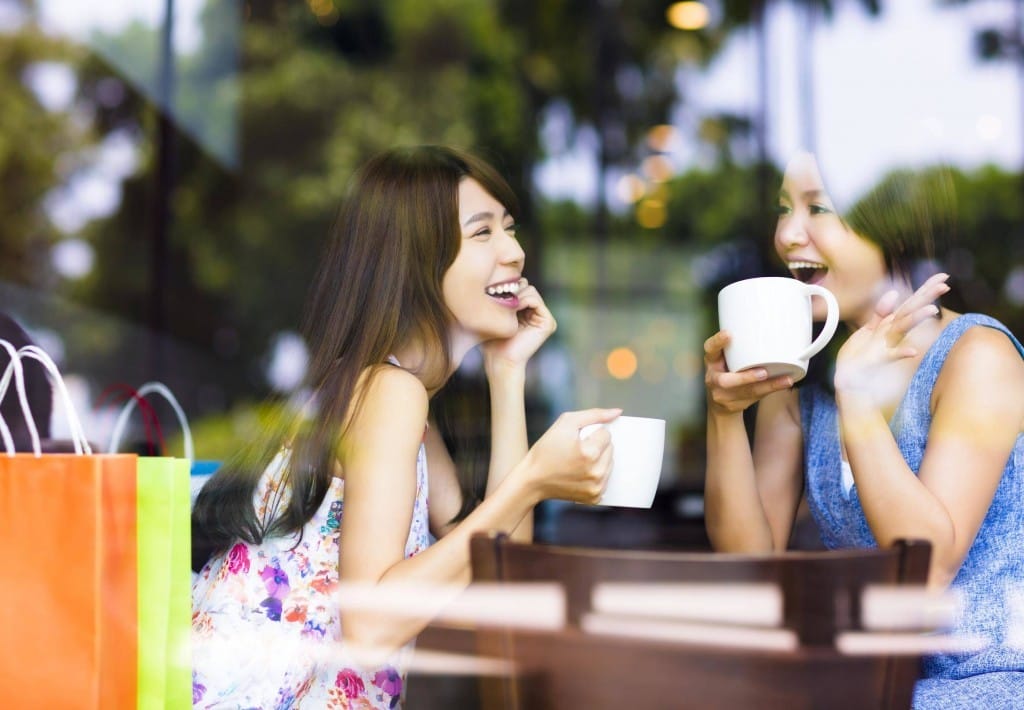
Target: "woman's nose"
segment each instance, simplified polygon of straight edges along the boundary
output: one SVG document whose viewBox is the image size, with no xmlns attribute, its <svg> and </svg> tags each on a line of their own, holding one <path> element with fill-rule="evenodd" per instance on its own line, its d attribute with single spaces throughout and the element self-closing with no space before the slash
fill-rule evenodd
<svg viewBox="0 0 1024 710">
<path fill-rule="evenodd" d="M 776 233 L 780 244 L 785 247 L 802 246 L 808 243 L 808 237 L 806 229 L 802 219 L 795 215 L 791 215 L 778 223 Z"/>
<path fill-rule="evenodd" d="M 517 264 L 521 268 L 525 260 L 525 253 L 514 234 L 505 232 L 506 239 L 503 246 L 502 261 L 508 264 Z"/>
</svg>

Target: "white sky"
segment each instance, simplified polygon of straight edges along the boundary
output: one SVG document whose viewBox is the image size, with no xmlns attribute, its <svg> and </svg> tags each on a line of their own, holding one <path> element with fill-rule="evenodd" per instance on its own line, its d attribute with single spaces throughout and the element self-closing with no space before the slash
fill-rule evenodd
<svg viewBox="0 0 1024 710">
<path fill-rule="evenodd" d="M 777 2 L 769 19 L 770 91 L 769 150 L 779 166 L 801 145 L 801 117 L 798 83 L 799 42 L 812 41 L 817 149 L 830 190 L 838 201 L 852 200 L 891 167 L 947 161 L 968 169 L 990 161 L 1012 169 L 1022 164 L 1021 116 L 1022 102 L 1015 68 L 1011 62 L 980 63 L 973 57 L 973 36 L 979 27 L 1009 25 L 1012 9 L 1009 0 L 990 0 L 965 7 L 938 8 L 936 0 L 885 0 L 883 14 L 873 19 L 850 0 L 841 0 L 831 23 L 819 18 L 814 38 L 809 38 L 790 3 Z M 756 56 L 752 32 L 736 33 L 708 70 L 682 72 L 687 101 L 674 119 L 685 137 L 672 159 L 681 170 L 700 161 L 692 136 L 699 116 L 724 111 L 749 113 L 756 104 Z M 542 194 L 591 202 L 596 188 L 590 140 L 540 166 L 535 176 Z"/>
<path fill-rule="evenodd" d="M 77 38 L 84 41 L 92 32 L 99 31 L 109 34 L 116 34 L 136 19 L 147 26 L 157 26 L 163 21 L 166 5 L 165 0 L 65 0 L 41 0 L 39 4 L 42 26 L 49 31 Z M 206 0 L 174 0 L 175 17 L 173 43 L 177 53 L 186 54 L 194 50 L 200 42 L 199 14 Z"/>
</svg>

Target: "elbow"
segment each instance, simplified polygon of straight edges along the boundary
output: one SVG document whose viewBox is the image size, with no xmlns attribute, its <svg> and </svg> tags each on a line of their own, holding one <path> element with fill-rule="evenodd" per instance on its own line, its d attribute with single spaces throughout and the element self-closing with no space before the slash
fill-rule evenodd
<svg viewBox="0 0 1024 710">
<path fill-rule="evenodd" d="M 931 549 L 927 587 L 934 589 L 947 588 L 958 573 L 963 561 L 963 555 L 958 552 L 959 546 L 955 527 L 947 515 L 932 521 L 928 526 L 909 531 L 904 531 L 891 536 L 885 546 L 891 546 L 898 540 L 924 540 L 930 543 Z"/>
<path fill-rule="evenodd" d="M 365 667 L 374 667 L 382 664 L 392 655 L 411 639 L 407 638 L 400 638 L 393 628 L 392 620 L 381 615 L 354 611 L 347 611 L 342 614 L 341 624 L 343 641 L 347 652 L 356 662 Z"/>
<path fill-rule="evenodd" d="M 969 545 L 960 545 L 957 537 L 955 528 L 950 521 L 949 528 L 933 539 L 932 559 L 929 570 L 928 587 L 935 589 L 947 588 L 957 575 L 962 565 L 964 556 Z"/>
<path fill-rule="evenodd" d="M 739 554 L 767 554 L 776 551 L 771 541 L 759 536 L 748 534 L 742 531 L 719 527 L 712 524 L 706 524 L 706 530 L 711 547 L 715 552 Z"/>
<path fill-rule="evenodd" d="M 771 530 L 759 530 L 751 525 L 733 525 L 710 506 L 705 512 L 705 529 L 712 549 L 716 552 L 740 554 L 765 554 L 777 551 L 772 539 Z"/>
</svg>

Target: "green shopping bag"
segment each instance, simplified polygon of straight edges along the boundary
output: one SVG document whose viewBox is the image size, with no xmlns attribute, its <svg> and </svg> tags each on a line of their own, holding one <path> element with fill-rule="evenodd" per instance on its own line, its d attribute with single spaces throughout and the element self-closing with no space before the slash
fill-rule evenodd
<svg viewBox="0 0 1024 710">
<path fill-rule="evenodd" d="M 188 460 L 168 457 L 139 457 L 137 487 L 138 520 L 137 547 L 139 576 L 138 581 L 138 710 L 189 708 L 192 704 L 191 653 L 190 639 L 191 621 L 190 526 L 190 464 Z"/>
<path fill-rule="evenodd" d="M 191 651 L 191 588 L 190 471 L 191 439 L 181 407 L 167 388 L 159 383 L 147 383 L 134 392 L 116 422 L 109 449 L 116 452 L 130 412 L 136 403 L 144 403 L 143 395 L 153 392 L 161 394 L 170 402 L 181 420 L 186 439 L 186 458 L 159 456 L 139 456 L 137 466 L 138 650 L 137 664 L 138 684 L 137 709 L 144 710 L 189 708 L 192 704 Z M 149 406 L 139 406 L 143 416 L 155 416 Z"/>
</svg>

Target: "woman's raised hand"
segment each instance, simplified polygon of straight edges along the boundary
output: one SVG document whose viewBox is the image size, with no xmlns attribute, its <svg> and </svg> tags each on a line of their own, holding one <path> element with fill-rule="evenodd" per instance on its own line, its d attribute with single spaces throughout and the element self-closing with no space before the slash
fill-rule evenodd
<svg viewBox="0 0 1024 710">
<path fill-rule="evenodd" d="M 582 439 L 579 432 L 588 425 L 611 422 L 621 414 L 621 409 L 591 409 L 562 414 L 528 452 L 527 459 L 531 478 L 530 482 L 539 500 L 554 498 L 592 504 L 599 500 L 604 490 L 612 465 L 613 449 L 609 432 L 602 426 Z"/>
<path fill-rule="evenodd" d="M 849 391 L 877 392 L 886 385 L 886 378 L 879 376 L 886 365 L 918 355 L 917 350 L 905 341 L 907 334 L 920 324 L 940 313 L 933 301 L 951 289 L 947 284 L 948 274 L 940 273 L 932 276 L 904 301 L 899 304 L 899 293 L 894 290 L 887 291 L 877 302 L 874 313 L 867 323 L 854 332 L 838 352 L 834 384 L 837 392 Z"/>
<path fill-rule="evenodd" d="M 555 319 L 547 307 L 537 289 L 522 277 L 517 297 L 519 302 L 517 315 L 519 323 L 518 332 L 510 338 L 485 342 L 481 347 L 485 362 L 489 372 L 494 365 L 521 367 L 530 359 L 557 328 Z"/>
<path fill-rule="evenodd" d="M 765 368 L 754 368 L 738 372 L 728 372 L 724 352 L 730 337 L 727 331 L 719 331 L 704 342 L 705 380 L 709 413 L 722 415 L 739 413 L 769 394 L 792 386 L 793 380 L 788 374 L 768 379 Z"/>
</svg>

